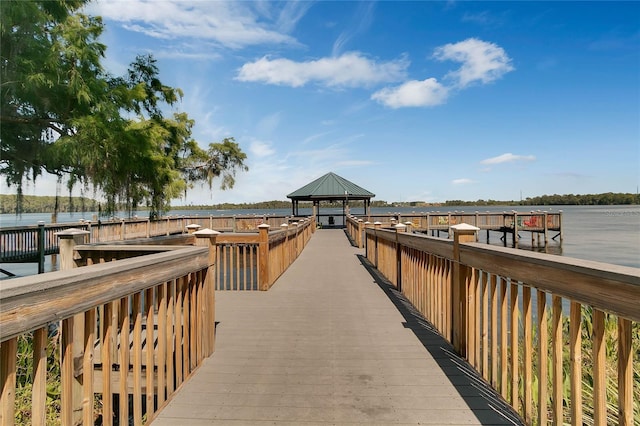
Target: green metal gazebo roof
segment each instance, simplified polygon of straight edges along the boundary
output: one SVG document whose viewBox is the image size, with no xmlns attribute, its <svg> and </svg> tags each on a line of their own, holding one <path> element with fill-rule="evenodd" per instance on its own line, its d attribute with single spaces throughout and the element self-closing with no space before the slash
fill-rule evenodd
<svg viewBox="0 0 640 426">
<path fill-rule="evenodd" d="M 369 199 L 376 196 L 374 194 L 332 172 L 330 172 L 293 192 L 287 195 L 287 198 L 300 200 L 337 199 L 351 198 L 352 199 Z"/>
</svg>

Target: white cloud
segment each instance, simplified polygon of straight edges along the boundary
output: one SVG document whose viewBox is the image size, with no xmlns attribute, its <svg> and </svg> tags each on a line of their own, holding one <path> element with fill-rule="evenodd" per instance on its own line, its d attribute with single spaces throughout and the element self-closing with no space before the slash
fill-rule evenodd
<svg viewBox="0 0 640 426">
<path fill-rule="evenodd" d="M 448 89 L 442 85 L 434 78 L 429 78 L 422 81 L 411 80 L 406 82 L 399 86 L 384 88 L 374 93 L 370 98 L 391 108 L 410 107 L 434 106 L 444 103 L 448 96 Z"/>
<path fill-rule="evenodd" d="M 297 44 L 296 40 L 287 34 L 311 6 L 305 2 L 286 2 L 281 10 L 271 10 L 265 14 L 265 6 L 260 2 L 185 1 L 169 0 L 162 1 L 142 0 L 129 0 L 127 1 L 100 1 L 91 3 L 86 9 L 91 14 L 101 16 L 107 20 L 119 22 L 128 30 L 142 33 L 151 37 L 163 39 L 174 39 L 180 37 L 186 37 L 211 40 L 230 48 L 240 48 L 252 45 L 275 44 Z M 273 8 L 282 6 L 268 4 Z"/>
<path fill-rule="evenodd" d="M 349 52 L 337 57 L 327 57 L 315 60 L 300 62 L 287 59 L 271 59 L 266 56 L 253 62 L 244 64 L 239 70 L 236 80 L 297 87 L 301 87 L 313 81 L 330 87 L 362 87 L 377 83 L 397 81 L 405 77 L 406 69 L 410 62 L 404 57 L 396 60 L 385 62 L 377 62 L 364 56 L 358 52 Z"/>
<path fill-rule="evenodd" d="M 515 155 L 511 153 L 507 153 L 480 161 L 481 164 L 490 165 L 500 164 L 504 163 L 520 161 L 535 161 L 536 157 L 532 155 Z"/>
<path fill-rule="evenodd" d="M 254 140 L 250 145 L 249 149 L 252 154 L 260 158 L 269 156 L 274 154 L 275 151 L 270 143 L 264 142 L 258 140 Z"/>
<path fill-rule="evenodd" d="M 462 185 L 474 183 L 476 182 L 472 180 L 467 178 L 458 178 L 460 179 L 455 179 L 451 181 L 452 184 L 457 185 Z"/>
<path fill-rule="evenodd" d="M 492 43 L 487 42 L 474 38 L 469 39 L 456 43 L 452 43 L 436 48 L 434 54 L 435 58 L 442 61 L 449 60 L 463 63 L 458 70 L 449 72 L 447 76 L 455 81 L 456 86 L 463 88 L 470 84 L 478 81 L 484 84 L 497 80 L 507 73 L 515 69 L 511 64 L 511 60 L 502 47 Z"/>
<path fill-rule="evenodd" d="M 336 56 L 342 52 L 344 47 L 349 43 L 351 39 L 363 33 L 369 29 L 373 21 L 375 3 L 371 2 L 359 2 L 356 12 L 352 18 L 352 22 L 347 26 L 347 30 L 343 31 L 334 42 L 332 52 L 333 56 Z"/>
</svg>

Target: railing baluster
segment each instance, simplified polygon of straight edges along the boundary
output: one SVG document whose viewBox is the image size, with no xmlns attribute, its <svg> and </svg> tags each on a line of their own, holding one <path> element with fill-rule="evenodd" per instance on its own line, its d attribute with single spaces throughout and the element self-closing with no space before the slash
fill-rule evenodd
<svg viewBox="0 0 640 426">
<path fill-rule="evenodd" d="M 508 312 L 507 289 L 508 284 L 506 280 L 499 276 L 500 292 L 500 349 L 501 353 L 500 368 L 500 391 L 503 398 L 507 401 L 509 396 L 508 387 Z"/>
<path fill-rule="evenodd" d="M 523 296 L 523 342 L 524 346 L 523 363 L 524 376 L 523 387 L 524 418 L 527 423 L 532 423 L 533 419 L 533 400 L 532 389 L 533 385 L 532 376 L 532 355 L 533 351 L 532 320 L 532 305 L 531 288 L 528 286 L 523 286 L 522 290 Z"/>
<path fill-rule="evenodd" d="M 499 378 L 498 365 L 498 313 L 497 278 L 495 274 L 491 274 L 490 279 L 490 299 L 491 309 L 490 318 L 491 338 L 490 336 L 491 377 L 490 381 L 493 388 L 498 389 Z"/>
<path fill-rule="evenodd" d="M 564 395 L 563 388 L 563 325 L 562 298 L 553 294 L 552 301 L 552 311 L 553 315 L 552 324 L 552 347 L 553 375 L 553 384 L 552 389 L 553 395 L 552 399 L 553 417 L 553 422 L 554 426 L 563 425 L 564 412 L 563 411 L 563 399 Z"/>
<path fill-rule="evenodd" d="M 0 383 L 2 386 L 0 398 L 0 420 L 2 424 L 10 426 L 14 424 L 16 378 L 17 338 L 12 338 L 2 342 L 0 346 Z"/>
<path fill-rule="evenodd" d="M 120 299 L 119 320 L 119 329 L 120 333 L 119 352 L 118 360 L 120 369 L 119 374 L 119 421 L 120 425 L 128 424 L 129 420 L 129 395 L 128 386 L 129 382 L 130 360 L 130 295 Z"/>
<path fill-rule="evenodd" d="M 510 403 L 518 413 L 520 411 L 519 390 L 519 341 L 518 337 L 519 333 L 519 310 L 518 303 L 519 297 L 518 290 L 518 286 L 512 281 L 510 285 L 510 331 L 510 368 L 511 382 Z"/>
<path fill-rule="evenodd" d="M 606 345 L 605 338 L 605 314 L 601 311 L 597 309 L 593 309 L 592 313 L 593 317 L 593 346 L 592 350 L 593 366 L 593 393 L 594 425 L 607 425 L 606 395 L 606 354 L 605 349 Z"/>
<path fill-rule="evenodd" d="M 105 425 L 111 425 L 113 416 L 112 395 L 112 335 L 112 302 L 104 304 L 104 316 L 100 318 L 100 322 L 104 324 L 103 332 L 101 336 L 101 347 L 102 351 L 101 355 L 102 367 L 102 397 L 103 421 Z M 90 403 L 93 404 L 92 397 Z"/>
<path fill-rule="evenodd" d="M 167 378 L 166 373 L 166 367 L 167 335 L 166 331 L 167 327 L 167 283 L 163 283 L 158 287 L 157 300 L 158 319 L 157 336 L 157 399 L 158 407 L 162 407 L 167 397 L 165 390 Z"/>
<path fill-rule="evenodd" d="M 137 292 L 133 296 L 132 312 L 133 322 L 133 357 L 132 361 L 133 373 L 133 420 L 135 426 L 142 424 L 143 413 L 142 408 L 142 308 L 141 293 Z"/>
<path fill-rule="evenodd" d="M 155 412 L 154 401 L 154 331 L 155 327 L 154 320 L 154 287 L 145 290 L 145 332 L 145 345 L 146 353 L 145 366 L 146 410 L 147 419 Z"/>
<path fill-rule="evenodd" d="M 33 373 L 32 414 L 32 422 L 33 426 L 46 425 L 46 415 L 47 369 L 47 327 L 42 327 L 34 331 L 33 342 Z M 93 369 L 93 364 L 90 368 Z"/>
<path fill-rule="evenodd" d="M 630 426 L 634 423 L 633 402 L 633 361 L 632 328 L 631 321 L 624 318 L 618 318 L 618 383 L 619 395 L 618 406 L 618 421 L 620 426 Z"/>
<path fill-rule="evenodd" d="M 582 426 L 582 332 L 581 322 L 582 322 L 581 304 L 572 301 L 570 305 L 570 325 L 569 330 L 570 338 L 569 342 L 570 350 L 570 372 L 571 394 L 571 421 L 572 425 Z"/>
<path fill-rule="evenodd" d="M 537 344 L 538 364 L 538 410 L 537 414 L 538 418 L 538 423 L 542 425 L 546 425 L 547 421 L 548 387 L 548 325 L 546 304 L 547 300 L 545 291 L 537 290 L 537 307 L 538 340 Z"/>
<path fill-rule="evenodd" d="M 94 400 L 94 349 L 96 325 L 96 309 L 90 309 L 84 313 L 84 343 L 83 366 L 83 424 L 91 424 L 94 420 L 94 412 L 93 408 Z M 103 399 L 107 398 L 111 400 L 111 395 L 103 395 Z"/>
<path fill-rule="evenodd" d="M 481 354 L 482 354 L 481 371 L 483 378 L 488 381 L 490 380 L 489 365 L 489 301 L 488 282 L 489 278 L 487 273 L 481 272 L 481 284 L 482 300 L 481 311 L 482 315 Z"/>
</svg>

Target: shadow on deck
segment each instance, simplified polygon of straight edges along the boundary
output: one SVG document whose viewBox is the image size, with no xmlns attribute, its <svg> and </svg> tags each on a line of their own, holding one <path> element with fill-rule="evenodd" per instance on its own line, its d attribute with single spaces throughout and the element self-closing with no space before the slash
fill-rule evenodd
<svg viewBox="0 0 640 426">
<path fill-rule="evenodd" d="M 406 321 L 403 325 L 412 331 L 424 347 L 434 359 L 479 421 L 483 424 L 496 424 L 496 415 L 503 417 L 505 424 L 523 425 L 523 423 L 518 414 L 514 412 L 513 408 L 500 397 L 492 388 L 488 387 L 480 375 L 469 365 L 467 361 L 454 352 L 453 348 L 413 306 L 400 291 L 399 291 L 368 261 L 364 255 L 357 255 L 364 268 L 370 273 L 374 280 L 396 307 Z"/>
</svg>

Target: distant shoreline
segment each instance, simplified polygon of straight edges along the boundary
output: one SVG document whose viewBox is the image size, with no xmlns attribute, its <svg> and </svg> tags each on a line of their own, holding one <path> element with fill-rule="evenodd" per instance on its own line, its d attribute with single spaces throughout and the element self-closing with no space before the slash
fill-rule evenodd
<svg viewBox="0 0 640 426">
<path fill-rule="evenodd" d="M 389 208 L 400 207 L 418 208 L 425 207 L 475 206 L 560 206 L 577 205 L 581 206 L 596 205 L 640 205 L 640 195 L 631 193 L 603 193 L 599 194 L 586 194 L 544 195 L 536 197 L 529 197 L 521 201 L 487 200 L 481 199 L 473 201 L 453 200 L 448 200 L 444 202 L 426 202 L 422 201 L 400 202 L 391 202 L 372 200 L 371 207 Z M 99 211 L 101 207 L 98 201 L 83 197 L 70 197 L 38 196 L 24 195 L 20 213 L 54 213 L 56 206 L 59 213 L 68 213 L 92 211 Z M 273 200 L 253 203 L 225 203 L 209 205 L 199 205 L 171 206 L 171 210 L 236 210 L 259 209 L 286 209 L 291 208 L 291 202 L 282 200 Z M 18 213 L 16 207 L 17 195 L 0 194 L 0 214 Z M 342 207 L 342 202 L 332 203 L 323 202 L 321 207 Z M 299 208 L 312 208 L 312 202 L 300 202 Z M 362 206 L 362 202 L 351 200 L 348 206 L 355 207 Z M 148 208 L 142 206 L 135 210 L 141 212 L 148 211 Z"/>
</svg>

